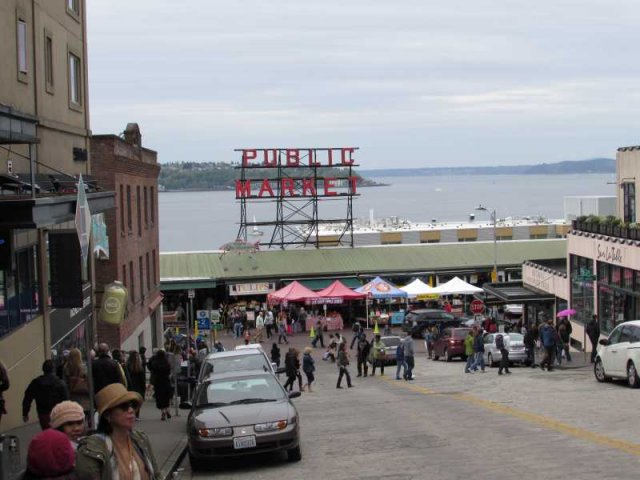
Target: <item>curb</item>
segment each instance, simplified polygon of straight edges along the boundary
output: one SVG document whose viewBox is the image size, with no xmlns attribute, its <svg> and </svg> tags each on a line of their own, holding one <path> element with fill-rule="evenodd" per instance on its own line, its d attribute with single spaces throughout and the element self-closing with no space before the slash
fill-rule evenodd
<svg viewBox="0 0 640 480">
<path fill-rule="evenodd" d="M 178 468 L 182 462 L 186 454 L 187 450 L 187 439 L 185 438 L 178 442 L 176 446 L 172 452 L 164 463 L 160 469 L 160 478 L 163 480 L 170 480 L 174 478 L 174 473 Z"/>
</svg>

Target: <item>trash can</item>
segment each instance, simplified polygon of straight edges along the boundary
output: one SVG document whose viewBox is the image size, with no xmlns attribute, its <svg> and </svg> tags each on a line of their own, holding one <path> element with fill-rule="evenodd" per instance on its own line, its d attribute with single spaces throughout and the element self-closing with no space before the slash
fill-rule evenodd
<svg viewBox="0 0 640 480">
<path fill-rule="evenodd" d="M 0 480 L 16 480 L 22 472 L 21 465 L 19 440 L 17 436 L 0 435 Z"/>
</svg>

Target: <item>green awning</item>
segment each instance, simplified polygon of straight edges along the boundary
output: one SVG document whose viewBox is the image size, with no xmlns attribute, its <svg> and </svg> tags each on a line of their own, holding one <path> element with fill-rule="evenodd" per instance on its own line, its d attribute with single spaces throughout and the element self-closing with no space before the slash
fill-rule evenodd
<svg viewBox="0 0 640 480">
<path fill-rule="evenodd" d="M 340 280 L 345 286 L 352 289 L 361 287 L 362 283 L 355 278 L 334 278 L 330 279 L 306 279 L 298 280 L 298 282 L 302 284 L 308 288 L 315 291 L 323 289 L 327 287 L 336 280 Z M 286 286 L 294 280 L 289 280 L 284 282 Z"/>
<path fill-rule="evenodd" d="M 160 287 L 161 291 L 173 291 L 193 289 L 211 289 L 216 287 L 216 282 L 212 280 L 208 281 L 203 280 L 191 281 L 161 281 Z"/>
</svg>

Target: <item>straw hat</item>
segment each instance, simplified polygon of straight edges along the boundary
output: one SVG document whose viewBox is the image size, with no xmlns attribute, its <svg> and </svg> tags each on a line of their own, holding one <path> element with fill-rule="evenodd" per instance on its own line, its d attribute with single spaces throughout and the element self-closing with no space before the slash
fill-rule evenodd
<svg viewBox="0 0 640 480">
<path fill-rule="evenodd" d="M 74 422 L 83 421 L 85 417 L 83 407 L 75 401 L 64 401 L 55 405 L 50 414 L 50 427 L 56 429 L 69 422 Z"/>
<path fill-rule="evenodd" d="M 121 383 L 115 383 L 107 386 L 100 390 L 96 395 L 95 401 L 99 415 L 101 415 L 106 411 L 126 402 L 133 401 L 137 402 L 140 407 L 143 402 L 142 396 L 136 392 L 128 391 Z"/>
</svg>

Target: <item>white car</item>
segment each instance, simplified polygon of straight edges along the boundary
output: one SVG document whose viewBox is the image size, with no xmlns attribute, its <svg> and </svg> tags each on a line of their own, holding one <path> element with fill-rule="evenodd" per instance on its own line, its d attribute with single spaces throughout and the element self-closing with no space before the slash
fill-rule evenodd
<svg viewBox="0 0 640 480">
<path fill-rule="evenodd" d="M 637 369 L 640 365 L 640 319 L 619 324 L 611 333 L 607 339 L 600 340 L 594 367 L 594 375 L 599 382 L 609 381 L 613 378 L 626 379 L 628 384 L 632 388 L 640 387 L 640 380 Z"/>
</svg>

